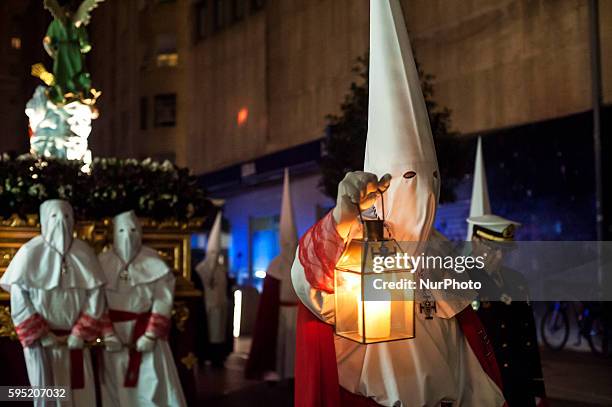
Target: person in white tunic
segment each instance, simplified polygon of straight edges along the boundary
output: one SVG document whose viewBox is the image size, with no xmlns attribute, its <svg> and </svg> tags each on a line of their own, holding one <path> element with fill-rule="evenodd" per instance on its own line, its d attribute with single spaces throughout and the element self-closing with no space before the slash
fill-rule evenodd
<svg viewBox="0 0 612 407">
<path fill-rule="evenodd" d="M 107 282 L 105 292 L 108 308 L 102 328 L 105 346 L 103 366 L 102 399 L 104 407 L 186 406 L 186 404 L 172 354 L 167 339 L 171 324 L 175 279 L 171 270 L 154 250 L 142 245 L 142 233 L 141 226 L 133 211 L 129 211 L 116 216 L 113 221 L 114 237 L 112 249 L 101 253 L 99 257 Z"/>
<path fill-rule="evenodd" d="M 266 274 L 280 281 L 280 285 L 278 327 L 276 343 L 276 372 L 268 372 L 265 379 L 272 378 L 282 380 L 294 377 L 295 344 L 296 339 L 297 305 L 299 300 L 296 294 L 291 281 L 291 266 L 293 262 L 295 250 L 298 244 L 297 231 L 294 220 L 290 186 L 289 171 L 285 169 L 284 176 L 279 227 L 280 254 L 274 258 L 267 269 Z"/>
<path fill-rule="evenodd" d="M 356 233 L 358 213 L 374 206 L 378 215 L 383 214 L 379 191 L 384 191 L 384 218 L 388 234 L 399 242 L 427 242 L 434 236 L 433 225 L 440 185 L 436 154 L 424 100 L 399 0 L 371 0 L 370 5 L 370 67 L 368 132 L 363 172 L 349 173 L 340 184 L 336 207 L 303 237 L 292 270 L 292 280 L 298 296 L 308 311 L 325 323 L 333 325 L 335 316 L 334 304 L 333 269 L 345 242 Z M 337 336 L 333 337 L 341 405 L 424 406 L 503 406 L 505 397 L 492 377 L 498 380 L 499 370 L 489 377 L 467 338 L 462 320 L 466 314 L 470 323 L 478 323 L 470 307 L 471 298 L 449 302 L 440 299 L 439 292 L 416 293 L 435 302 L 437 311 L 432 315 L 415 312 L 415 339 L 365 345 Z M 319 370 L 311 366 L 316 358 L 311 351 L 316 349 L 307 342 L 298 343 L 296 372 L 310 371 L 315 373 L 296 384 L 296 406 L 335 405 L 331 400 L 338 395 L 316 382 L 331 369 Z M 298 324 L 298 342 L 302 333 L 313 331 L 316 324 L 310 320 L 301 326 L 301 315 Z M 310 388 L 322 394 L 310 394 L 301 390 Z M 318 347 L 322 349 L 326 346 L 319 342 Z"/>
<path fill-rule="evenodd" d="M 222 213 L 220 210 L 217 214 L 209 235 L 205 259 L 196 266 L 196 270 L 201 279 L 204 290 L 204 299 L 207 319 L 209 343 L 213 346 L 212 352 L 220 352 L 219 347 L 214 345 L 224 344 L 227 340 L 228 299 L 227 296 L 227 271 L 221 251 L 221 237 Z M 216 360 L 218 355 L 211 355 Z"/>
<path fill-rule="evenodd" d="M 73 237 L 74 216 L 72 208 L 68 202 L 60 200 L 47 200 L 40 206 L 41 235 L 35 237 L 21 247 L 0 280 L 0 286 L 11 293 L 11 313 L 17 334 L 24 348 L 24 353 L 30 384 L 34 386 L 66 386 L 71 388 L 71 401 L 58 400 L 60 405 L 95 406 L 95 389 L 93 372 L 89 350 L 84 347 L 84 342 L 96 339 L 99 334 L 104 303 L 102 289 L 104 278 L 94 251 L 84 242 Z M 35 400 L 35 406 L 56 405 L 54 400 Z"/>
</svg>

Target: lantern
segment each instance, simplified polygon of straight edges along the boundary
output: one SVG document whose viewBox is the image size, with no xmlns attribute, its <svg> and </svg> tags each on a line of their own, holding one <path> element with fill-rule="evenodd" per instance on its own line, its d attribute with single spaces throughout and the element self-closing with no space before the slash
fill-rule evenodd
<svg viewBox="0 0 612 407">
<path fill-rule="evenodd" d="M 381 258 L 403 259 L 403 253 L 398 243 L 393 238 L 384 238 L 384 220 L 362 220 L 363 228 L 363 239 L 350 239 L 336 265 L 335 272 L 335 331 L 337 335 L 365 344 L 415 338 L 414 317 L 414 275 L 409 268 L 387 267 L 380 271 Z M 385 264 L 396 264 L 401 262 L 390 261 Z"/>
</svg>

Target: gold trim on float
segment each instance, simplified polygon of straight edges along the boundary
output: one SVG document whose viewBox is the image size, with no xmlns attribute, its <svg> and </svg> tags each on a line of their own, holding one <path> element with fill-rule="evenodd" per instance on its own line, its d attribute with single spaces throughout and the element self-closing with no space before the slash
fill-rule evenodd
<svg viewBox="0 0 612 407">
<path fill-rule="evenodd" d="M 192 370 L 194 366 L 198 363 L 198 358 L 191 352 L 189 352 L 186 356 L 180 359 L 181 363 L 189 370 Z"/>
<path fill-rule="evenodd" d="M 143 228 L 143 244 L 153 247 L 172 269 L 177 278 L 175 290 L 175 299 L 183 299 L 201 297 L 202 293 L 195 288 L 191 280 L 191 233 L 200 230 L 205 219 L 199 218 L 186 221 L 171 220 L 157 221 L 143 217 L 141 221 Z M 38 215 L 33 214 L 22 218 L 16 215 L 6 219 L 0 219 L 0 278 L 20 247 L 30 239 L 40 234 L 40 227 L 38 223 Z M 112 242 L 112 219 L 105 219 L 101 221 L 79 221 L 75 226 L 75 236 L 88 242 L 94 249 L 98 253 L 108 249 Z M 10 298 L 8 293 L 0 289 L 0 302 L 7 302 Z M 1 322 L 0 327 L 0 332 L 5 323 Z"/>
</svg>

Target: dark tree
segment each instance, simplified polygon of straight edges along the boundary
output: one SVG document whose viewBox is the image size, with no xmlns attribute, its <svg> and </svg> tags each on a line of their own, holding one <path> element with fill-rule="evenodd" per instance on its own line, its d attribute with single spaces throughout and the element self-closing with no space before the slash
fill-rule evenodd
<svg viewBox="0 0 612 407">
<path fill-rule="evenodd" d="M 347 172 L 351 171 L 362 170 L 366 143 L 368 112 L 368 89 L 369 59 L 367 54 L 358 59 L 353 70 L 359 78 L 351 84 L 350 90 L 341 106 L 341 113 L 337 115 L 328 115 L 328 124 L 324 144 L 327 155 L 323 157 L 320 164 L 322 175 L 320 186 L 324 193 L 334 199 L 336 198 L 338 184 Z M 417 68 L 421 81 L 421 85 L 427 108 L 435 144 L 442 182 L 440 202 L 449 202 L 455 199 L 454 188 L 466 171 L 466 144 L 459 141 L 458 133 L 451 130 L 451 112 L 448 108 L 439 106 L 433 99 L 434 93 L 433 76 L 424 73 L 417 63 Z"/>
</svg>

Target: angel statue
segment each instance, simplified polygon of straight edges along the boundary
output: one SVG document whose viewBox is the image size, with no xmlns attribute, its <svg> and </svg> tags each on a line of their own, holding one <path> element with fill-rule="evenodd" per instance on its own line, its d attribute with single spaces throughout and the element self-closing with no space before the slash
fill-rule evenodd
<svg viewBox="0 0 612 407">
<path fill-rule="evenodd" d="M 29 119 L 31 153 L 37 156 L 52 157 L 73 160 L 80 160 L 84 162 L 83 170 L 87 172 L 91 161 L 91 152 L 88 148 L 88 138 L 91 132 L 91 121 L 99 116 L 95 103 L 101 92 L 91 87 L 91 77 L 85 66 L 85 56 L 91 49 L 85 26 L 91 21 L 90 13 L 102 0 L 44 0 L 44 7 L 50 11 L 54 18 L 47 30 L 43 43 L 45 49 L 54 61 L 52 73 L 47 71 L 42 64 L 37 64 L 32 67 L 32 74 L 40 78 L 47 86 L 38 86 L 33 96 L 27 104 L 25 112 Z"/>
<path fill-rule="evenodd" d="M 49 87 L 49 97 L 52 102 L 59 105 L 75 100 L 79 100 L 87 104 L 93 104 L 100 93 L 91 88 L 91 77 L 85 66 L 85 54 L 91 50 L 86 28 L 91 18 L 90 12 L 100 3 L 105 0 L 44 0 L 44 7 L 50 11 L 54 18 L 47 30 L 43 43 L 46 51 L 54 61 L 52 74 L 48 72 L 39 64 L 35 65 L 32 71 L 34 75 L 40 77 Z"/>
</svg>

